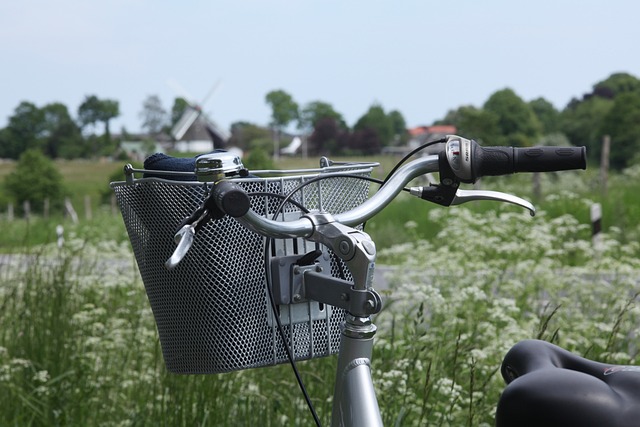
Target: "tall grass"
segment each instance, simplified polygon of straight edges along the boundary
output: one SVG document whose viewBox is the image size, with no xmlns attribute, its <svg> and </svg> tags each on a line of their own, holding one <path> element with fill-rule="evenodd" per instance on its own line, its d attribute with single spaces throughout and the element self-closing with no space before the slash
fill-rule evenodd
<svg viewBox="0 0 640 427">
<path fill-rule="evenodd" d="M 490 204 L 479 207 L 434 208 L 394 219 L 394 229 L 402 231 L 404 243 L 380 249 L 380 262 L 399 266 L 384 297 L 385 309 L 374 319 L 379 328 L 373 360 L 374 379 L 385 425 L 492 426 L 495 406 L 504 384 L 497 372 L 503 356 L 512 345 L 524 338 L 548 339 L 588 357 L 616 363 L 639 363 L 637 341 L 639 322 L 640 227 L 630 217 L 624 228 L 610 226 L 598 251 L 592 247 L 589 226 L 580 210 L 589 208 L 584 195 L 591 184 L 573 183 L 573 191 L 557 182 L 549 186 L 543 211 L 533 219 L 519 209 Z M 65 244 L 59 249 L 52 238 L 2 248 L 0 268 L 0 425 L 69 426 L 99 425 L 104 426 L 269 426 L 313 424 L 288 366 L 281 366 L 208 376 L 183 376 L 166 373 L 153 317 L 123 229 L 111 225 L 108 211 L 100 218 L 67 231 Z M 323 422 L 329 424 L 336 357 L 300 362 L 301 372 Z M 635 213 L 633 206 L 611 207 L 627 215 Z M 419 229 L 421 223 L 430 224 L 426 235 Z M 34 222 L 22 230 L 33 233 Z"/>
</svg>

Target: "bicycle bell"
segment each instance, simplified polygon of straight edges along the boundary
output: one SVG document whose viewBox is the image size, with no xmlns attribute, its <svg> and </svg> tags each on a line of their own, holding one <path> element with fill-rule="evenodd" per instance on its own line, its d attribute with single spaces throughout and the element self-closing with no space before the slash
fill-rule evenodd
<svg viewBox="0 0 640 427">
<path fill-rule="evenodd" d="M 244 177 L 248 175 L 248 171 L 243 165 L 239 156 L 225 151 L 219 151 L 199 156 L 196 160 L 195 165 L 195 173 L 198 181 L 203 182 L 215 182 L 226 177 L 230 177 L 237 176 Z"/>
</svg>

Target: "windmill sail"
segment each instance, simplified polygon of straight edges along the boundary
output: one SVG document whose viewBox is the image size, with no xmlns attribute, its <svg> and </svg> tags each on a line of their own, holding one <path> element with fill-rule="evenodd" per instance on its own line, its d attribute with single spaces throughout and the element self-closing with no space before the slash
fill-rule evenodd
<svg viewBox="0 0 640 427">
<path fill-rule="evenodd" d="M 180 140 L 200 115 L 201 113 L 200 111 L 190 106 L 187 106 L 181 117 L 171 130 L 171 134 L 176 141 Z"/>
</svg>

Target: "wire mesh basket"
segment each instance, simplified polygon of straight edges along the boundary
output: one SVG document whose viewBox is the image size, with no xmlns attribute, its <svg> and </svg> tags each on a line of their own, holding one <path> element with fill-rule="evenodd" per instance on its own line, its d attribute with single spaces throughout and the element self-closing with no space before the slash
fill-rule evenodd
<svg viewBox="0 0 640 427">
<path fill-rule="evenodd" d="M 129 169 L 126 181 L 110 184 L 116 196 L 158 329 L 164 360 L 169 371 L 182 374 L 217 373 L 278 364 L 288 361 L 274 316 L 280 316 L 288 344 L 296 361 L 326 356 L 337 352 L 340 339 L 340 324 L 344 318 L 344 310 L 313 301 L 278 306 L 274 314 L 268 298 L 265 275 L 265 257 L 304 254 L 314 249 L 316 245 L 300 239 L 278 239 L 270 251 L 265 251 L 265 238 L 246 229 L 229 217 L 209 223 L 196 234 L 193 245 L 181 263 L 171 271 L 163 266 L 176 248 L 173 239 L 183 220 L 201 206 L 207 191 L 206 184 L 194 181 L 183 181 L 183 175 L 174 179 L 137 177 L 133 174 L 146 171 Z M 368 197 L 369 187 L 368 181 L 342 177 L 316 181 L 295 193 L 294 200 L 311 210 L 318 209 L 333 213 L 344 212 L 362 203 Z M 339 172 L 369 176 L 375 164 L 368 163 L 283 172 L 281 176 L 235 179 L 249 193 L 274 193 L 286 195 L 303 182 L 319 175 Z M 261 195 L 251 197 L 252 210 L 271 218 L 281 200 Z M 288 205 L 276 219 L 293 219 L 302 215 L 294 205 Z M 337 277 L 344 268 L 335 257 L 330 256 L 332 274 Z"/>
</svg>

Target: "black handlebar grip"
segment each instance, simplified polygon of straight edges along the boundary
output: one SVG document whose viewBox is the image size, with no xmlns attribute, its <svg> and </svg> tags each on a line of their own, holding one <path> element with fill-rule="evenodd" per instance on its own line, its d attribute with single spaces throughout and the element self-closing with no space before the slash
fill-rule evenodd
<svg viewBox="0 0 640 427">
<path fill-rule="evenodd" d="M 505 175 L 520 172 L 547 172 L 580 169 L 586 169 L 586 147 L 560 147 L 546 146 L 526 148 L 508 147 L 482 147 L 473 141 L 473 158 L 471 167 L 474 180 L 483 176 Z"/>
<path fill-rule="evenodd" d="M 239 217 L 245 215 L 250 208 L 250 201 L 249 197 L 242 187 L 230 181 L 220 181 L 213 186 L 211 197 L 219 209 L 226 214 L 232 217 Z"/>
</svg>

